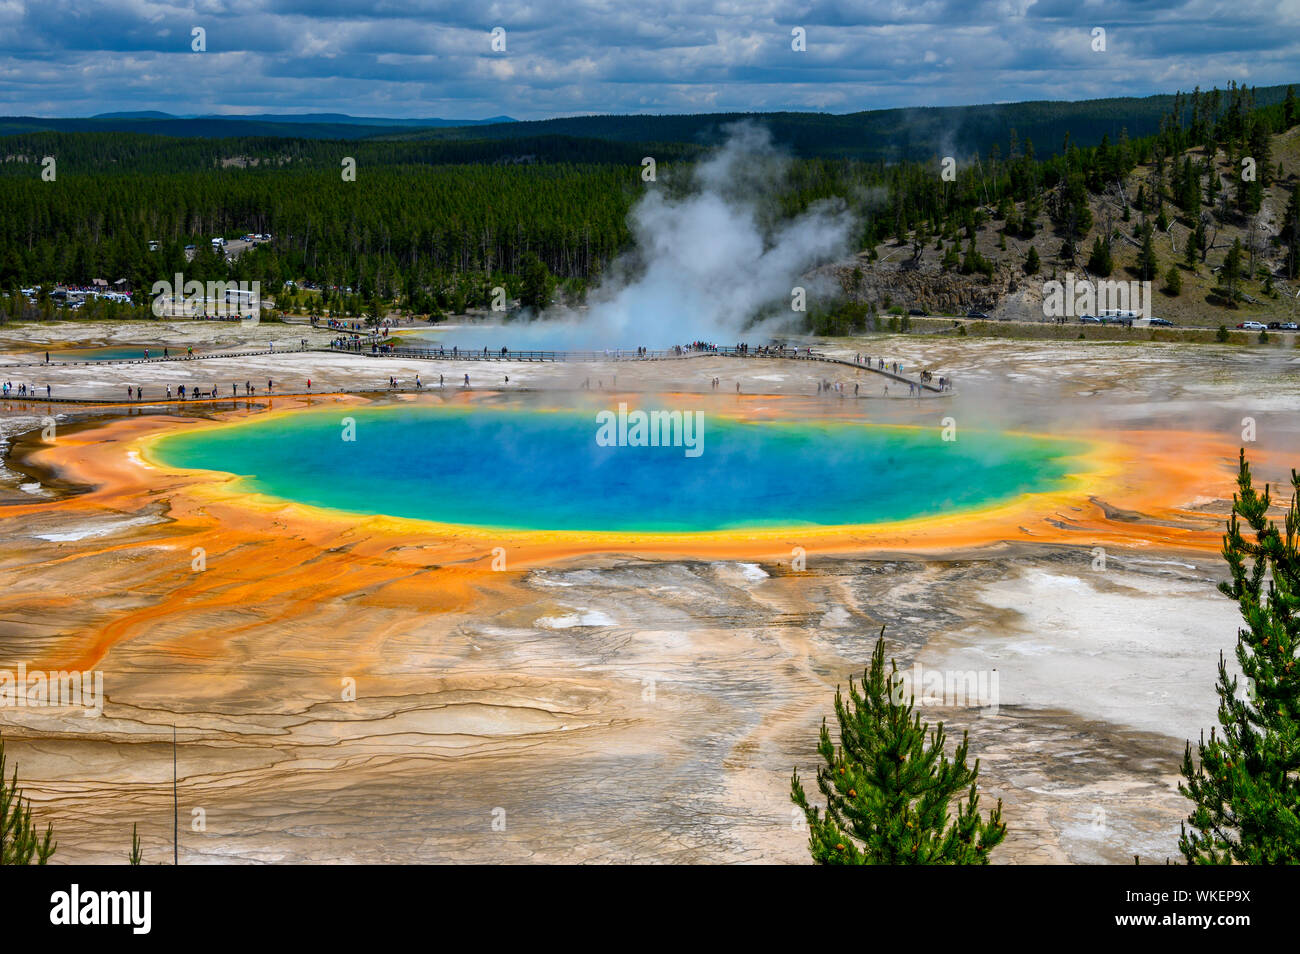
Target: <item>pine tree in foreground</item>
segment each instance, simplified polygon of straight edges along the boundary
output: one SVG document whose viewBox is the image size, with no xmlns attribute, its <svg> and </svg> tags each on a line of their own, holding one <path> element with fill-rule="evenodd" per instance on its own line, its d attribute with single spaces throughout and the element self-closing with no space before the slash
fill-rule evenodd
<svg viewBox="0 0 1300 954">
<path fill-rule="evenodd" d="M 1218 722 L 1223 734 L 1212 728 L 1208 744 L 1203 737 L 1197 747 L 1198 764 L 1193 763 L 1191 743 L 1186 748 L 1179 791 L 1196 804 L 1184 827 L 1179 847 L 1189 864 L 1300 864 L 1300 669 L 1296 660 L 1300 620 L 1300 473 L 1292 472 L 1292 497 L 1281 531 L 1267 516 L 1272 499 L 1267 484 L 1262 495 L 1254 490 L 1243 450 L 1240 456 L 1238 486 L 1222 549 L 1233 579 L 1218 586 L 1223 593 L 1238 602 L 1246 627 L 1239 630 L 1235 656 L 1250 689 L 1239 693 L 1237 677 L 1229 678 L 1221 653 L 1216 689 L 1219 696 Z M 1242 521 L 1251 531 L 1243 535 Z"/>
<path fill-rule="evenodd" d="M 33 823 L 30 801 L 24 798 L 18 786 L 16 766 L 10 782 L 5 781 L 6 761 L 3 739 L 0 739 L 0 865 L 44 865 L 55 850 L 57 844 L 53 841 L 52 825 L 48 825 L 42 838 Z"/>
<path fill-rule="evenodd" d="M 826 764 L 817 771 L 818 787 L 827 801 L 826 811 L 810 806 L 796 770 L 792 779 L 792 800 L 803 812 L 809 828 L 809 847 L 814 862 L 821 864 L 887 865 L 894 864 L 987 864 L 990 851 L 1006 837 L 1000 802 L 984 822 L 979 815 L 977 785 L 980 762 L 967 766 L 968 743 L 965 734 L 950 760 L 945 755 L 945 732 L 942 722 L 933 730 L 914 711 L 914 701 L 897 699 L 901 678 L 893 661 L 889 677 L 885 676 L 883 628 L 860 688 L 850 678 L 848 705 L 837 687 L 835 707 L 841 745 L 834 746 L 824 719 L 818 749 Z M 949 817 L 955 801 L 957 818 Z"/>
</svg>

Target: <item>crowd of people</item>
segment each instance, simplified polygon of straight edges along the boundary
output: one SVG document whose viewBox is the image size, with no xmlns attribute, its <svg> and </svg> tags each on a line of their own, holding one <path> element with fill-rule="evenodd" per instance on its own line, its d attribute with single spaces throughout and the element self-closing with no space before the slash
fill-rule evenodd
<svg viewBox="0 0 1300 954">
<path fill-rule="evenodd" d="M 16 387 L 11 381 L 6 381 L 0 386 L 0 390 L 4 398 L 17 397 L 35 397 L 39 395 L 39 388 L 34 385 L 20 382 Z M 47 384 L 44 388 L 48 399 L 52 392 L 51 386 Z"/>
</svg>

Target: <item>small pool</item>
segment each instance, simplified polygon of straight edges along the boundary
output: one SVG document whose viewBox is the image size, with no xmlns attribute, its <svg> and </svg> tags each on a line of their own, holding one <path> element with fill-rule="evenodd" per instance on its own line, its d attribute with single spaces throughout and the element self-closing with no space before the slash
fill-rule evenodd
<svg viewBox="0 0 1300 954">
<path fill-rule="evenodd" d="M 160 358 L 164 356 L 164 348 L 168 349 L 170 357 L 185 356 L 187 346 L 174 347 L 169 345 L 127 345 L 77 349 L 53 350 L 48 352 L 51 363 L 66 362 L 91 362 L 137 360 L 145 359 L 147 349 L 149 358 Z M 41 351 L 24 354 L 24 359 L 43 361 L 47 352 Z"/>
</svg>

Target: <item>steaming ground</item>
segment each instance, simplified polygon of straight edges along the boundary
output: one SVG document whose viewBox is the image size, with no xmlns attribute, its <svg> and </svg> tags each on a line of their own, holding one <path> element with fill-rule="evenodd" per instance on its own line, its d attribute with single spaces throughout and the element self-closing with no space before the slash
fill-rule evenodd
<svg viewBox="0 0 1300 954">
<path fill-rule="evenodd" d="M 810 555 L 806 574 L 781 564 L 584 556 L 519 573 L 443 613 L 412 613 L 400 595 L 419 578 L 376 585 L 329 569 L 356 541 L 322 549 L 294 536 L 249 540 L 238 549 L 246 582 L 193 603 L 173 600 L 189 546 L 171 538 L 168 502 L 160 498 L 133 512 L 71 508 L 5 518 L 0 544 L 0 668 L 49 657 L 118 619 L 146 619 L 101 662 L 109 698 L 102 721 L 41 710 L 0 710 L 7 746 L 40 813 L 55 822 L 61 862 L 124 863 L 132 823 L 139 822 L 148 861 L 162 861 L 171 845 L 171 723 L 179 723 L 181 820 L 204 808 L 207 831 L 182 830 L 181 862 L 806 861 L 806 851 L 788 801 L 789 770 L 814 775 L 816 733 L 837 685 L 863 668 L 882 624 L 899 667 L 999 671 L 1000 705 L 995 718 L 968 707 L 932 708 L 954 735 L 969 729 L 987 803 L 1002 798 L 1011 831 L 999 862 L 1125 862 L 1175 856 L 1178 824 L 1188 808 L 1175 789 L 1184 742 L 1214 722 L 1217 653 L 1231 648 L 1238 621 L 1232 604 L 1213 589 L 1225 570 L 1216 556 L 1150 550 L 1110 552 L 1100 572 L 1090 548 L 1016 543 L 934 557 L 853 558 Z M 598 382 L 624 390 L 707 392 L 720 375 L 725 392 L 815 395 L 819 378 L 843 379 L 850 396 L 822 398 L 840 410 L 861 382 L 864 416 L 926 425 L 950 414 L 961 428 L 989 424 L 1063 432 L 1077 426 L 1240 431 L 1243 417 L 1254 418 L 1260 452 L 1300 449 L 1300 354 L 1225 347 L 1135 346 L 888 336 L 822 343 L 829 350 L 873 355 L 955 376 L 956 394 L 919 402 L 883 392 L 882 379 L 838 366 L 706 358 L 638 364 L 466 365 L 311 353 L 159 364 L 6 369 L 1 376 L 88 396 L 180 384 L 311 377 L 318 388 L 363 388 L 418 374 L 492 385 L 558 391 Z M 7 505 L 63 491 L 10 458 L 0 488 Z M 210 346 L 239 346 L 238 331 L 182 322 L 165 328 L 178 344 L 204 334 Z M 10 442 L 39 425 L 46 408 L 10 402 L 0 431 Z M 258 599 L 287 575 L 286 559 L 322 566 L 309 588 Z M 73 342 L 80 325 L 33 328 L 31 342 Z M 358 678 L 359 702 L 339 703 L 341 677 Z M 63 407 L 61 421 L 118 412 Z M 279 329 L 285 345 L 310 331 Z M 1222 513 L 1224 501 L 1186 501 Z"/>
</svg>

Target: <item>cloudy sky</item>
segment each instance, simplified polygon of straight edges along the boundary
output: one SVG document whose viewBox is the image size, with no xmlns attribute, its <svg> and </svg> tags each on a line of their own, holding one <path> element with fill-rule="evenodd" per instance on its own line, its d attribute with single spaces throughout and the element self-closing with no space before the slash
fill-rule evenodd
<svg viewBox="0 0 1300 954">
<path fill-rule="evenodd" d="M 847 112 L 870 108 L 1139 95 L 1236 82 L 1264 86 L 1300 79 L 1300 0 L 784 0 L 510 0 L 506 2 L 287 0 L 199 0 L 189 3 L 136 0 L 0 0 L 0 114 L 79 117 L 105 111 L 155 109 L 174 113 L 339 112 L 365 116 L 479 118 L 503 114 L 525 119 L 590 113 L 689 112 L 790 109 Z M 193 52 L 193 28 L 205 30 L 206 51 Z M 492 50 L 492 29 L 504 29 L 505 51 Z M 805 33 L 806 51 L 792 50 L 796 27 Z M 1105 52 L 1093 50 L 1097 27 L 1105 29 Z"/>
</svg>

